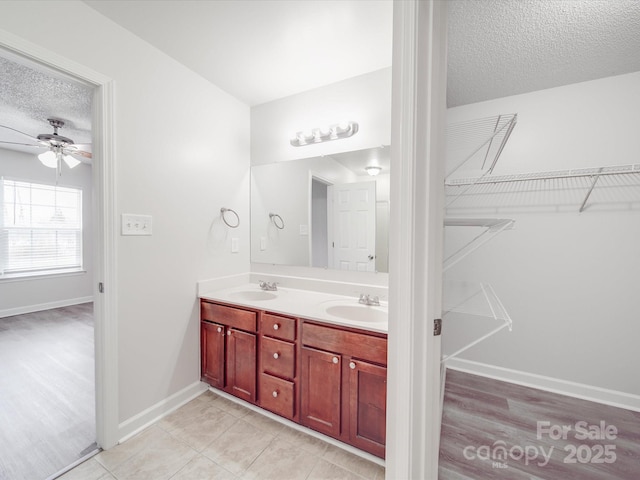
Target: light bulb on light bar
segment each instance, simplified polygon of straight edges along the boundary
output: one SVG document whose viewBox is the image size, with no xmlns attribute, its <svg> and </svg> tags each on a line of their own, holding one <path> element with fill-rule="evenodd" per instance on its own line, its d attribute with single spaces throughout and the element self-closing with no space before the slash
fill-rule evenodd
<svg viewBox="0 0 640 480">
<path fill-rule="evenodd" d="M 57 154 L 50 150 L 48 151 L 38 155 L 38 159 L 42 162 L 41 163 L 47 167 L 52 168 L 57 168 L 58 164 L 57 159 Z"/>
<path fill-rule="evenodd" d="M 371 176 L 375 176 L 379 174 L 381 172 L 382 168 L 383 167 L 377 166 L 367 166 L 366 168 L 365 166 L 365 171 Z"/>
<path fill-rule="evenodd" d="M 320 127 L 314 128 L 308 131 L 301 131 L 296 133 L 290 140 L 290 144 L 297 147 L 317 143 L 344 138 L 348 138 L 358 132 L 358 123 L 350 121 L 348 122 L 344 122 L 326 127 Z"/>
</svg>

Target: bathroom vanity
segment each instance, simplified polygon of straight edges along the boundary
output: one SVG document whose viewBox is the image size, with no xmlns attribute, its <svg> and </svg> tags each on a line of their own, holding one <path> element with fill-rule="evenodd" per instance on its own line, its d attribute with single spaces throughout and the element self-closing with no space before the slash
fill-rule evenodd
<svg viewBox="0 0 640 480">
<path fill-rule="evenodd" d="M 304 426 L 382 458 L 385 451 L 387 336 L 386 306 L 361 305 L 356 298 L 289 289 L 270 292 L 261 290 L 255 285 L 217 291 L 209 295 L 201 295 L 201 354 L 202 380 L 215 388 Z"/>
</svg>

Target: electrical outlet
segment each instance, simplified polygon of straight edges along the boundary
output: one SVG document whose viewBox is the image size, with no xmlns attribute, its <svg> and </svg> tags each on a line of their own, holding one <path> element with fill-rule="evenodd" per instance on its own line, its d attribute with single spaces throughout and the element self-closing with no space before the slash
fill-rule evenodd
<svg viewBox="0 0 640 480">
<path fill-rule="evenodd" d="M 304 224 L 300 224 L 302 225 L 299 225 L 299 235 L 303 236 L 307 236 L 309 233 L 308 229 L 308 225 Z"/>
<path fill-rule="evenodd" d="M 143 236 L 152 235 L 152 216 L 148 215 L 128 214 L 121 214 L 122 226 L 122 235 L 134 235 Z"/>
</svg>

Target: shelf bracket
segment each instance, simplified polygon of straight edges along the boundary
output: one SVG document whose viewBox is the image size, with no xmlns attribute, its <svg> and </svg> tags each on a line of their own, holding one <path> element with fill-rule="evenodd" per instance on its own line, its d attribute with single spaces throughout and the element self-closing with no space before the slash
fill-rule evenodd
<svg viewBox="0 0 640 480">
<path fill-rule="evenodd" d="M 584 210 L 586 206 L 586 204 L 598 181 L 600 177 L 600 173 L 602 172 L 603 168 L 600 168 L 598 174 L 595 175 L 592 183 L 580 207 L 579 211 L 581 214 Z"/>
<path fill-rule="evenodd" d="M 515 222 L 513 219 L 465 219 L 445 218 L 445 226 L 459 226 L 484 227 L 487 229 L 477 236 L 457 251 L 446 258 L 443 265 L 443 271 L 447 271 L 457 263 L 501 232 L 512 227 Z"/>
</svg>

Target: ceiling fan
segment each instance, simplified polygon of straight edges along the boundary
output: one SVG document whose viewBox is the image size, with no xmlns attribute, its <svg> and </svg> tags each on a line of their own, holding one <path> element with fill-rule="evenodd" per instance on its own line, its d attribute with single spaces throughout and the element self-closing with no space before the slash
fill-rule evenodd
<svg viewBox="0 0 640 480">
<path fill-rule="evenodd" d="M 82 162 L 74 157 L 81 157 L 89 159 L 92 157 L 90 144 L 75 144 L 73 140 L 58 134 L 58 129 L 62 128 L 65 124 L 64 120 L 52 117 L 47 119 L 49 123 L 53 128 L 53 133 L 47 133 L 33 136 L 8 126 L 0 125 L 1 128 L 7 129 L 13 131 L 30 138 L 34 143 L 25 143 L 0 140 L 0 144 L 42 148 L 47 150 L 37 156 L 46 167 L 55 168 L 60 172 L 62 160 L 66 163 L 69 168 L 73 168 Z"/>
</svg>

